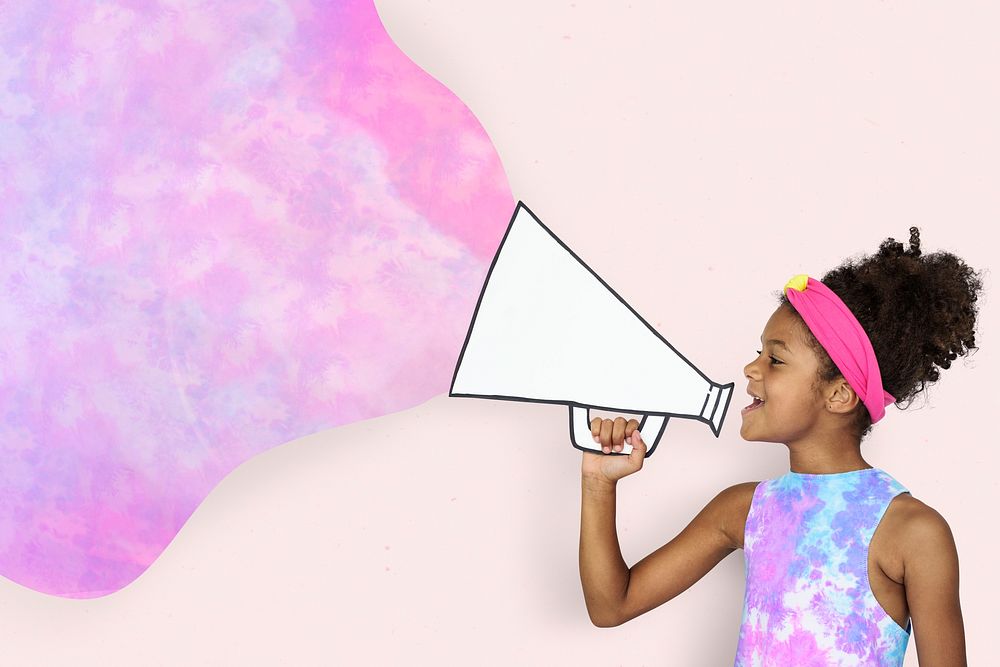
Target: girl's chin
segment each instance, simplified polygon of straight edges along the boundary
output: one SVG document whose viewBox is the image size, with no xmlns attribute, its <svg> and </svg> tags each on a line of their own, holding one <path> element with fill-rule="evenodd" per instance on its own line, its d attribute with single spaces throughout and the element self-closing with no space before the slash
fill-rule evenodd
<svg viewBox="0 0 1000 667">
<path fill-rule="evenodd" d="M 767 431 L 760 431 L 747 427 L 745 421 L 740 430 L 740 435 L 743 440 L 749 442 L 758 442 L 779 443 L 783 444 L 785 441 L 782 436 L 768 433 Z"/>
<path fill-rule="evenodd" d="M 768 441 L 759 433 L 755 433 L 754 425 L 750 423 L 754 418 L 753 416 L 749 417 L 744 413 L 740 429 L 740 436 L 746 441 Z"/>
</svg>

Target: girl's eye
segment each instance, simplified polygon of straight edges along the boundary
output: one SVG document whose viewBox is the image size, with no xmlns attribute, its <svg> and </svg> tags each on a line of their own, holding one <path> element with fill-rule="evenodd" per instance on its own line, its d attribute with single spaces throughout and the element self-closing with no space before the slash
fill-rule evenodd
<svg viewBox="0 0 1000 667">
<path fill-rule="evenodd" d="M 784 363 L 769 355 L 769 357 L 772 361 L 771 365 L 776 365 Z M 758 356 L 762 353 L 759 349 L 757 352 Z"/>
</svg>

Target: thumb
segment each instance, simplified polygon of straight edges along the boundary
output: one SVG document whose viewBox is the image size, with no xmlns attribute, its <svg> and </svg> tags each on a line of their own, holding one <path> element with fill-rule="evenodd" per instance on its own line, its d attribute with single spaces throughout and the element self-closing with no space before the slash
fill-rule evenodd
<svg viewBox="0 0 1000 667">
<path fill-rule="evenodd" d="M 631 441 L 632 449 L 629 455 L 629 459 L 634 463 L 640 463 L 644 458 L 646 451 L 646 444 L 641 435 L 639 430 L 633 431 Z"/>
</svg>

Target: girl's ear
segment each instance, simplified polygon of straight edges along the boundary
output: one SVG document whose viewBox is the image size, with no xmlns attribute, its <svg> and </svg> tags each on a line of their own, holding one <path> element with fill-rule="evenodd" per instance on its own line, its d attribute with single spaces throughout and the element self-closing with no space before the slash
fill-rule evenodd
<svg viewBox="0 0 1000 667">
<path fill-rule="evenodd" d="M 832 382 L 826 394 L 826 404 L 827 408 L 839 413 L 848 413 L 853 411 L 860 401 L 860 399 L 848 382 L 842 376 Z"/>
</svg>

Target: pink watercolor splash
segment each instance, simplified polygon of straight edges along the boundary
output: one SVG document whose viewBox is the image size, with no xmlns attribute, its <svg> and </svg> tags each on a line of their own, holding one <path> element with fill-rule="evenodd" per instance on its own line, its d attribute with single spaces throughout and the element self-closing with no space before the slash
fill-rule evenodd
<svg viewBox="0 0 1000 667">
<path fill-rule="evenodd" d="M 276 2 L 252 1 L 237 3 L 151 2 L 6 2 L 0 28 L 0 441 L 0 574 L 31 589 L 67 597 L 97 597 L 123 588 L 149 567 L 216 483 L 241 463 L 264 450 L 315 432 L 415 406 L 447 390 L 478 291 L 515 204 L 502 167 L 484 128 L 457 98 L 408 59 L 387 35 L 371 0 Z"/>
</svg>

